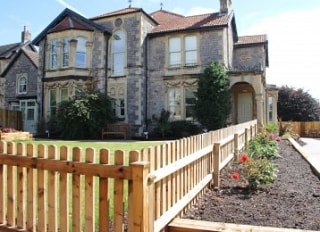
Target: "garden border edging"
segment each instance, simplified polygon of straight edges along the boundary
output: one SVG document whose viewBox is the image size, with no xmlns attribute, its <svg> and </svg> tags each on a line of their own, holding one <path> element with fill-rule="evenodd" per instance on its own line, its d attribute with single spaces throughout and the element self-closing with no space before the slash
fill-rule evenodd
<svg viewBox="0 0 320 232">
<path fill-rule="evenodd" d="M 287 139 L 289 140 L 294 147 L 308 163 L 309 163 L 313 170 L 316 175 L 320 178 L 320 168 L 314 165 L 314 164 L 310 158 L 310 154 L 297 142 L 292 138 Z M 319 152 L 320 154 L 320 151 Z"/>
</svg>

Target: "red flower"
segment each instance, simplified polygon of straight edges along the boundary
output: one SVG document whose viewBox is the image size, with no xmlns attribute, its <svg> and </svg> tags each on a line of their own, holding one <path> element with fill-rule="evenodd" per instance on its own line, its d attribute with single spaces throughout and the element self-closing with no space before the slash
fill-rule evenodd
<svg viewBox="0 0 320 232">
<path fill-rule="evenodd" d="M 240 176 L 240 174 L 236 172 L 232 173 L 231 177 L 235 180 L 238 180 Z"/>
<path fill-rule="evenodd" d="M 247 154 L 244 154 L 240 156 L 239 160 L 241 163 L 245 163 L 249 158 Z"/>
<path fill-rule="evenodd" d="M 280 140 L 281 142 L 281 137 L 277 136 L 275 140 L 279 142 Z"/>
</svg>

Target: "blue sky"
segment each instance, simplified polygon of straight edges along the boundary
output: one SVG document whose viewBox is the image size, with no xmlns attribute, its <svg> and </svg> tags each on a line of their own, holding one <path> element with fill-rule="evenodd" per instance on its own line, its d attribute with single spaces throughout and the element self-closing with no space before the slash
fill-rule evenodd
<svg viewBox="0 0 320 232">
<path fill-rule="evenodd" d="M 320 86 L 317 80 L 320 76 L 320 28 L 318 24 L 320 13 L 320 0 L 232 0 L 232 7 L 235 13 L 238 33 L 240 35 L 267 34 L 269 41 L 269 54 L 270 66 L 267 70 L 267 83 L 279 86 L 286 85 L 296 88 L 302 88 L 307 91 L 316 99 L 320 99 Z M 128 7 L 130 1 L 126 0 L 32 0 L 25 1 L 16 0 L 10 0 L 1 2 L 0 29 L 0 45 L 19 42 L 23 27 L 26 25 L 34 38 L 60 13 L 67 7 L 89 18 L 112 11 Z M 211 12 L 215 12 L 219 10 L 219 0 L 162 0 L 163 5 L 163 9 L 185 15 L 201 14 Z M 131 7 L 142 7 L 148 14 L 160 9 L 161 0 L 132 0 Z"/>
</svg>

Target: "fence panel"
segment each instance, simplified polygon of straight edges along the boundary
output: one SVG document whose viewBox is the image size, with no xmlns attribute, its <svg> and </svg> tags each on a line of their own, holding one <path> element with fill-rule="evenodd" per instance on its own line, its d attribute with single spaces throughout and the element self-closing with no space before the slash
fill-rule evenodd
<svg viewBox="0 0 320 232">
<path fill-rule="evenodd" d="M 22 130 L 23 128 L 22 114 L 21 111 L 14 111 L 2 109 L 0 109 L 0 125 L 2 128 L 7 127 L 13 128 L 18 130 Z"/>
<path fill-rule="evenodd" d="M 246 123 L 178 140 L 168 142 L 161 145 L 127 153 L 123 151 L 115 151 L 113 160 L 108 149 L 100 149 L 98 158 L 96 151 L 91 148 L 83 149 L 76 147 L 61 146 L 59 150 L 55 145 L 46 146 L 42 145 L 35 147 L 35 145 L 0 141 L 0 230 L 9 230 L 48 231 L 110 231 L 124 231 L 126 223 L 129 231 L 149 232 L 158 231 L 164 231 L 167 224 L 176 217 L 181 215 L 201 196 L 208 185 L 214 184 L 218 186 L 220 170 L 236 155 L 239 150 L 243 150 L 248 141 L 257 133 L 257 121 L 253 121 Z M 112 224 L 110 222 L 109 208 L 114 204 Z M 125 204 L 126 198 L 128 203 L 127 214 L 125 210 Z"/>
</svg>

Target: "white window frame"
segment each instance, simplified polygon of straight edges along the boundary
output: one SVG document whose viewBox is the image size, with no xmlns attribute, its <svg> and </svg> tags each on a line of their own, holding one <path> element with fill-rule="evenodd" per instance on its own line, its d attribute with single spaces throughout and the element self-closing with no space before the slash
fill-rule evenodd
<svg viewBox="0 0 320 232">
<path fill-rule="evenodd" d="M 27 78 L 26 76 L 22 76 L 18 78 L 18 94 L 26 94 L 27 92 Z"/>
</svg>

